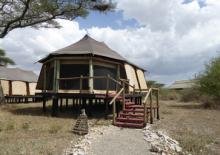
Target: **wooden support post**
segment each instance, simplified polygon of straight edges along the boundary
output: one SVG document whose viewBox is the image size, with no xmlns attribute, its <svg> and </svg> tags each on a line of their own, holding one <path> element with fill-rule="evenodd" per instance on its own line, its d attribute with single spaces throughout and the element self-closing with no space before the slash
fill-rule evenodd
<svg viewBox="0 0 220 155">
<path fill-rule="evenodd" d="M 58 92 L 59 88 L 60 80 L 59 82 L 60 74 L 60 60 L 57 60 L 56 63 L 56 71 L 57 69 L 56 74 L 56 92 Z"/>
<path fill-rule="evenodd" d="M 50 114 L 54 117 L 58 116 L 58 100 L 57 96 L 54 96 L 52 102 L 52 114 Z"/>
<path fill-rule="evenodd" d="M 116 106 L 116 102 L 114 100 L 113 105 L 113 125 L 115 125 L 115 118 Z"/>
<path fill-rule="evenodd" d="M 105 102 L 105 119 L 108 119 L 109 108 L 108 105 L 108 99 L 106 97 Z"/>
<path fill-rule="evenodd" d="M 157 105 L 157 119 L 159 120 L 160 119 L 159 110 L 159 90 L 157 90 L 157 94 L 155 95 L 157 95 L 156 99 Z"/>
<path fill-rule="evenodd" d="M 26 82 L 26 94 L 29 95 L 30 95 L 30 91 L 29 82 Z"/>
<path fill-rule="evenodd" d="M 144 103 L 144 125 L 148 124 L 147 123 L 147 119 L 148 115 L 147 117 L 146 103 Z"/>
<path fill-rule="evenodd" d="M 66 108 L 68 108 L 68 98 L 66 98 Z"/>
<path fill-rule="evenodd" d="M 46 110 L 46 98 L 47 97 L 43 96 L 43 111 L 45 114 Z"/>
<path fill-rule="evenodd" d="M 12 82 L 13 81 L 9 80 L 9 96 L 13 95 L 12 94 Z"/>
<path fill-rule="evenodd" d="M 153 119 L 152 112 L 153 114 L 152 109 L 152 90 L 150 93 L 150 123 L 153 124 Z"/>
<path fill-rule="evenodd" d="M 60 98 L 60 111 L 62 111 L 63 102 L 63 98 Z"/>
<path fill-rule="evenodd" d="M 80 94 L 82 92 L 83 84 L 82 79 L 83 81 L 83 75 L 81 75 L 80 78 Z"/>
<path fill-rule="evenodd" d="M 93 65 L 93 61 L 92 58 L 90 58 L 89 63 L 89 87 L 90 93 L 93 93 L 93 86 L 94 88 L 93 84 L 94 82 L 92 81 L 94 81 L 93 77 L 94 77 Z"/>
</svg>

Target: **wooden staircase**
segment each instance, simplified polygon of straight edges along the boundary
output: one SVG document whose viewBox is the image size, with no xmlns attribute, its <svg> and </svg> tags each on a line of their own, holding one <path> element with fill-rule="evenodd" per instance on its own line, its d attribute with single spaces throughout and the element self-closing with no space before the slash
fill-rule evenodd
<svg viewBox="0 0 220 155">
<path fill-rule="evenodd" d="M 146 89 L 144 93 L 143 93 L 141 89 L 136 90 L 134 86 L 132 86 L 128 83 L 123 80 L 122 81 L 122 85 L 119 81 L 113 80 L 122 88 L 118 89 L 118 90 L 116 94 L 111 94 L 107 92 L 107 97 L 111 99 L 108 105 L 112 105 L 113 123 L 113 125 L 120 126 L 118 127 L 139 128 L 143 128 L 148 122 L 148 117 L 150 120 L 151 125 L 153 122 L 153 110 L 154 112 L 154 118 L 160 119 L 159 118 L 159 89 L 157 88 L 152 88 Z M 129 85 L 127 86 L 133 88 L 133 92 L 129 94 L 126 94 L 128 96 L 125 96 L 125 94 L 126 89 L 125 84 Z M 122 110 L 118 113 L 118 116 L 116 116 L 116 111 L 118 111 L 116 104 L 118 104 L 121 102 L 123 106 Z M 153 95 L 155 95 L 156 105 L 157 106 L 153 106 Z M 137 94 L 141 95 L 141 99 L 139 99 L 138 103 L 136 100 Z M 148 98 L 149 100 L 149 105 L 147 102 Z M 136 99 L 133 102 L 132 99 Z M 156 115 L 157 112 L 157 117 Z"/>
<path fill-rule="evenodd" d="M 142 105 L 135 105 L 135 103 L 130 101 L 126 101 L 125 104 L 125 108 L 121 111 L 119 113 L 118 117 L 116 119 L 115 125 L 120 127 L 135 128 L 143 128 L 145 126 L 144 119 L 144 106 Z"/>
</svg>

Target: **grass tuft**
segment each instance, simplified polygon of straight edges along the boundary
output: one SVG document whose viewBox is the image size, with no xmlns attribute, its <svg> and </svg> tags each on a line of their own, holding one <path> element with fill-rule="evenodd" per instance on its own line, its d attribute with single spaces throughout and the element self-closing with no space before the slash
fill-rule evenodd
<svg viewBox="0 0 220 155">
<path fill-rule="evenodd" d="M 52 124 L 51 126 L 50 124 L 49 131 L 48 129 L 49 133 L 54 134 L 58 133 L 60 129 L 61 131 L 62 128 L 63 127 L 57 124 Z"/>
<path fill-rule="evenodd" d="M 5 129 L 7 131 L 14 130 L 15 128 L 14 122 L 8 122 Z"/>
<path fill-rule="evenodd" d="M 24 122 L 21 126 L 21 128 L 25 130 L 29 130 L 30 128 L 30 123 L 28 122 Z"/>
</svg>

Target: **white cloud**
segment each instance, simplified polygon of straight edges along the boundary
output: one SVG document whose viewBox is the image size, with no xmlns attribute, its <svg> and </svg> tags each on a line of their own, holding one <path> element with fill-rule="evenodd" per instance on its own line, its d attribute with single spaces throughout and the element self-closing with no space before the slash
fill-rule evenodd
<svg viewBox="0 0 220 155">
<path fill-rule="evenodd" d="M 152 78 L 168 84 L 174 80 L 191 78 L 203 68 L 203 64 L 208 61 L 211 57 L 216 56 L 220 46 L 220 0 L 206 0 L 204 7 L 200 8 L 197 1 L 185 4 L 178 0 L 148 0 L 142 1 L 120 0 L 118 3 L 118 9 L 123 10 L 123 15 L 125 19 L 134 18 L 143 26 L 137 28 L 113 29 L 110 27 L 103 28 L 95 27 L 88 29 L 89 34 L 96 39 L 107 43 L 112 48 L 131 61 L 139 65 L 149 71 L 148 78 Z M 77 22 L 59 20 L 63 27 L 62 29 L 45 29 L 35 30 L 31 28 L 19 29 L 12 31 L 7 37 L 0 41 L 2 47 L 6 50 L 8 55 L 14 58 L 19 67 L 29 69 L 33 68 L 38 71 L 40 67 L 32 64 L 50 52 L 68 45 L 80 39 L 87 32 L 80 28 Z"/>
</svg>

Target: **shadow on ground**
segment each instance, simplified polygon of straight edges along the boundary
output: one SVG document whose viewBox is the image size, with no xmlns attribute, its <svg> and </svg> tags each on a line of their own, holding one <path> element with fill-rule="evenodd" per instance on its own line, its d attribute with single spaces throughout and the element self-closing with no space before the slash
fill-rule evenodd
<svg viewBox="0 0 220 155">
<path fill-rule="evenodd" d="M 60 110 L 60 106 L 58 110 L 58 116 L 56 117 L 63 118 L 77 118 L 80 114 L 80 109 L 84 108 L 86 109 L 86 113 L 89 119 L 98 118 L 105 118 L 105 105 L 103 104 L 99 104 L 101 105 L 86 106 L 84 107 L 80 106 L 76 106 L 70 105 L 67 107 L 63 106 Z M 9 112 L 15 115 L 27 115 L 36 116 L 51 117 L 52 110 L 52 106 L 51 105 L 47 106 L 46 111 L 47 112 L 43 112 L 42 105 L 42 103 L 36 103 L 32 104 L 8 104 L 3 107 L 1 109 Z M 109 109 L 109 114 L 111 113 L 111 109 Z"/>
</svg>

